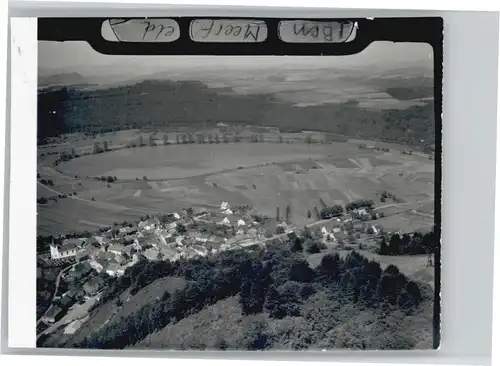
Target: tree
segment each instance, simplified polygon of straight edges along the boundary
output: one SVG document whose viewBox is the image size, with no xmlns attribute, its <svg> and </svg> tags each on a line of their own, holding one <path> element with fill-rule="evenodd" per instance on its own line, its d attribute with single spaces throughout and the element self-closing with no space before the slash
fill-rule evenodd
<svg viewBox="0 0 500 366">
<path fill-rule="evenodd" d="M 189 220 L 191 220 L 193 224 L 196 224 L 196 221 L 194 219 L 194 211 L 192 207 L 188 207 L 186 210 L 186 214 L 187 214 Z"/>
<path fill-rule="evenodd" d="M 98 142 L 94 143 L 93 150 L 93 154 L 97 154 L 101 152 L 101 149 L 98 143 L 96 143 Z"/>
<path fill-rule="evenodd" d="M 314 240 L 308 239 L 305 244 L 306 250 L 306 251 L 311 254 L 319 253 L 322 250 L 320 249 L 324 249 L 324 245 Z"/>
<path fill-rule="evenodd" d="M 407 281 L 406 277 L 400 273 L 397 267 L 393 265 L 389 265 L 382 273 L 380 277 L 378 282 L 376 291 L 377 295 L 380 299 L 389 301 L 393 305 L 397 303 L 397 300 L 402 290 L 406 287 Z"/>
<path fill-rule="evenodd" d="M 328 254 L 323 257 L 320 264 L 316 270 L 319 276 L 324 275 L 335 280 L 338 280 L 340 275 L 342 264 L 343 264 L 338 253 L 333 254 Z"/>
<path fill-rule="evenodd" d="M 265 300 L 264 307 L 269 313 L 271 317 L 275 318 L 280 316 L 279 311 L 279 298 L 280 294 L 279 293 L 274 285 L 271 285 L 267 291 Z"/>
<path fill-rule="evenodd" d="M 214 345 L 214 348 L 221 350 L 226 350 L 228 349 L 228 345 L 226 341 L 222 338 L 218 337 Z"/>
<path fill-rule="evenodd" d="M 181 223 L 179 223 L 178 225 L 177 223 L 176 230 L 177 232 L 182 235 L 183 234 L 187 231 L 187 229 L 185 225 Z"/>
<path fill-rule="evenodd" d="M 320 218 L 323 219 L 329 219 L 329 218 L 342 216 L 344 210 L 342 206 L 340 205 L 335 205 L 331 206 L 328 206 L 323 208 L 320 213 Z"/>
<path fill-rule="evenodd" d="M 240 288 L 240 303 L 242 308 L 242 312 L 244 315 L 255 314 L 261 312 L 263 308 L 267 291 L 271 283 L 271 279 L 270 275 L 271 271 L 271 267 L 267 265 L 263 266 L 260 260 L 255 258 L 244 261 L 240 266 L 241 285 Z"/>
<path fill-rule="evenodd" d="M 302 240 L 298 237 L 297 237 L 293 240 L 292 244 L 291 249 L 292 252 L 302 252 L 303 250 Z"/>
<path fill-rule="evenodd" d="M 409 281 L 406 286 L 406 290 L 407 292 L 411 297 L 415 304 L 419 304 L 422 300 L 422 296 L 419 288 L 417 284 L 413 281 Z"/>
<path fill-rule="evenodd" d="M 290 205 L 287 205 L 286 208 L 286 222 L 289 222 L 291 212 L 291 208 Z"/>
<path fill-rule="evenodd" d="M 314 271 L 310 268 L 309 264 L 306 260 L 302 259 L 294 259 L 291 264 L 290 269 L 290 280 L 293 281 L 306 283 L 311 281 L 314 276 Z"/>
<path fill-rule="evenodd" d="M 40 204 L 45 204 L 49 201 L 44 197 L 39 197 L 41 198 L 37 199 L 37 203 Z"/>
<path fill-rule="evenodd" d="M 269 342 L 268 337 L 266 333 L 267 327 L 266 323 L 262 320 L 258 319 L 258 320 L 251 319 L 249 325 L 245 327 L 246 330 L 242 340 L 242 345 L 244 349 L 251 350 L 261 350 L 265 349 L 269 346 Z"/>
<path fill-rule="evenodd" d="M 400 252 L 401 244 L 401 240 L 399 234 L 395 234 L 392 234 L 389 242 L 388 254 L 399 254 Z"/>
<path fill-rule="evenodd" d="M 310 230 L 306 225 L 302 231 L 301 230 L 300 236 L 305 239 L 312 239 L 312 234 Z"/>
</svg>

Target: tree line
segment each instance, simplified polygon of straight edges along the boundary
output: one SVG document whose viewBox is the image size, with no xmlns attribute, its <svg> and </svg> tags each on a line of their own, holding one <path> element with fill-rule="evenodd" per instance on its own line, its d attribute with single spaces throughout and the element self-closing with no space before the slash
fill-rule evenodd
<svg viewBox="0 0 500 366">
<path fill-rule="evenodd" d="M 393 233 L 390 237 L 388 243 L 386 238 L 383 236 L 380 242 L 379 254 L 384 255 L 409 255 L 428 254 L 435 253 L 437 248 L 439 238 L 437 238 L 433 228 L 430 232 L 423 234 L 419 232 L 415 232 L 411 234 L 405 233 L 406 234 Z"/>
</svg>

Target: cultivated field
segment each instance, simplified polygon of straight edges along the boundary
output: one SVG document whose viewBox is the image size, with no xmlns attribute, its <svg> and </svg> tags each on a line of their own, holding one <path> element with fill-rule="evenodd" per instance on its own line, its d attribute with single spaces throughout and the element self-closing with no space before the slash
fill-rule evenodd
<svg viewBox="0 0 500 366">
<path fill-rule="evenodd" d="M 188 144 L 120 149 L 96 155 L 88 155 L 65 162 L 54 168 L 43 158 L 39 158 L 39 170 L 42 179 L 53 179 L 53 186 L 48 187 L 39 184 L 39 197 L 74 192 L 78 195 L 38 206 L 39 234 L 50 234 L 74 230 L 90 230 L 149 213 L 175 211 L 187 207 L 216 207 L 224 200 L 233 205 L 247 204 L 274 218 L 278 206 L 283 217 L 289 204 L 291 210 L 290 221 L 296 225 L 302 225 L 315 220 L 314 208 L 321 210 L 323 204 L 345 204 L 357 198 L 372 198 L 387 216 L 382 225 L 405 231 L 432 226 L 432 201 L 434 197 L 434 165 L 432 160 L 417 155 L 407 156 L 396 150 L 385 152 L 368 149 L 360 149 L 356 143 L 307 144 L 303 142 L 285 143 L 241 143 L 223 144 Z M 379 196 L 382 191 L 391 192 L 399 201 L 380 202 Z M 108 183 L 92 179 L 101 176 L 117 176 L 117 182 Z M 137 130 L 130 132 L 122 140 L 138 134 Z M 313 211 L 313 217 L 308 219 L 308 210 Z"/>
</svg>

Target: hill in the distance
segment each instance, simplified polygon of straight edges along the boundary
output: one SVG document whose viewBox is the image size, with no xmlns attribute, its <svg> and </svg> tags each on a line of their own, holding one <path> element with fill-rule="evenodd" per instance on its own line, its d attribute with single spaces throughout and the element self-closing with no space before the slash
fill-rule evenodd
<svg viewBox="0 0 500 366">
<path fill-rule="evenodd" d="M 82 75 L 78 73 L 73 72 L 71 73 L 64 73 L 47 75 L 39 75 L 38 80 L 38 87 L 57 86 L 82 85 L 88 84 L 88 81 Z"/>
<path fill-rule="evenodd" d="M 107 89 L 65 87 L 58 90 L 43 90 L 39 92 L 38 105 L 39 139 L 71 131 L 93 131 L 97 132 L 131 128 L 159 128 L 176 129 L 180 126 L 205 126 L 220 122 L 253 125 L 262 125 L 278 127 L 283 131 L 315 130 L 352 136 L 357 138 L 382 139 L 409 144 L 418 144 L 423 140 L 427 143 L 434 143 L 434 110 L 432 102 L 414 104 L 407 108 L 378 109 L 364 107 L 356 97 L 357 89 L 366 94 L 369 102 L 370 93 L 377 94 L 373 103 L 383 103 L 388 98 L 394 98 L 391 105 L 403 103 L 396 101 L 433 96 L 429 80 L 399 83 L 393 80 L 371 81 L 372 85 L 356 87 L 351 81 L 348 85 L 341 80 L 335 81 L 329 83 L 317 81 L 318 87 L 302 90 L 294 83 L 265 87 L 249 92 L 233 92 L 234 86 L 210 87 L 199 81 L 148 80 L 131 85 L 122 85 Z M 322 93 L 323 91 L 331 93 L 324 97 L 335 101 L 318 104 L 311 103 L 299 106 L 296 98 L 311 98 L 312 93 Z M 339 85 L 334 89 L 331 85 Z M 394 85 L 404 85 L 398 88 Z"/>
</svg>

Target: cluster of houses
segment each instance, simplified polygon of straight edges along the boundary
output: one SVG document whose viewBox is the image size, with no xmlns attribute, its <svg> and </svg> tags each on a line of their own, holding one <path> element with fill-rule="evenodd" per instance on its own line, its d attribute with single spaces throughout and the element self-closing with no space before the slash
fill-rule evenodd
<svg viewBox="0 0 500 366">
<path fill-rule="evenodd" d="M 78 262 L 87 261 L 91 267 L 99 273 L 104 272 L 111 276 L 116 277 L 123 275 L 126 269 L 136 263 L 141 255 L 151 260 L 175 260 L 207 255 L 222 250 L 228 250 L 260 243 L 266 238 L 262 225 L 254 221 L 250 215 L 241 210 L 232 210 L 227 202 L 222 202 L 219 210 L 187 214 L 182 216 L 176 213 L 168 214 L 168 220 L 162 222 L 156 217 L 146 219 L 136 224 L 129 224 L 119 228 L 114 228 L 87 238 L 78 238 L 66 239 L 60 244 L 51 243 L 50 247 L 51 259 L 73 258 Z M 289 229 L 284 222 L 283 233 Z"/>
<path fill-rule="evenodd" d="M 72 259 L 76 262 L 62 278 L 69 283 L 79 283 L 78 289 L 73 288 L 54 301 L 52 305 L 42 318 L 43 323 L 52 324 L 56 322 L 76 303 L 85 301 L 99 294 L 105 284 L 102 276 L 94 275 L 93 271 L 115 277 L 122 276 L 127 268 L 134 265 L 142 255 L 150 260 L 174 260 L 206 255 L 220 251 L 265 245 L 274 242 L 285 242 L 296 234 L 284 223 L 277 225 L 281 229 L 269 236 L 263 226 L 242 210 L 232 210 L 227 202 L 222 202 L 219 210 L 187 214 L 182 216 L 176 213 L 167 215 L 167 220 L 160 221 L 157 217 L 145 219 L 136 224 L 130 224 L 104 231 L 87 238 L 73 238 L 65 239 L 59 244 L 52 243 L 49 248 L 52 260 Z"/>
<path fill-rule="evenodd" d="M 92 269 L 88 262 L 81 262 L 72 266 L 70 270 L 65 276 L 64 281 L 76 283 L 80 280 L 85 280 L 83 286 L 73 286 L 61 296 L 56 299 L 48 310 L 43 316 L 41 320 L 47 324 L 52 324 L 59 320 L 68 310 L 72 306 L 77 303 L 83 303 L 91 297 L 96 295 L 104 286 L 104 280 L 98 276 L 90 276 Z"/>
<path fill-rule="evenodd" d="M 352 218 L 343 220 L 338 219 L 324 225 L 319 228 L 319 235 L 325 243 L 332 242 L 339 244 L 339 245 L 349 241 L 353 234 L 366 234 L 376 236 L 380 234 L 383 230 L 382 226 L 375 224 L 369 224 L 359 220 L 353 220 Z"/>
</svg>

